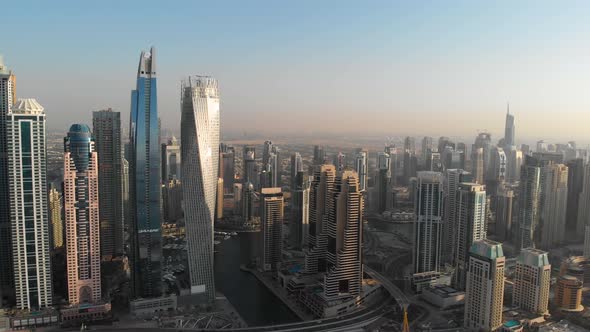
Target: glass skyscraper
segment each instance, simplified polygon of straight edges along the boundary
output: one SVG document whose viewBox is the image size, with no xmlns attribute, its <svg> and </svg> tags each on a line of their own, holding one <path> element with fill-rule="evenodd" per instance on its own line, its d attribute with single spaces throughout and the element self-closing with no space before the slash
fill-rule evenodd
<svg viewBox="0 0 590 332">
<path fill-rule="evenodd" d="M 93 132 L 99 164 L 98 170 L 99 176 L 100 207 L 99 211 L 101 228 L 100 232 L 101 254 L 105 259 L 124 252 L 124 226 L 123 197 L 121 135 L 121 124 L 120 113 L 108 109 L 93 112 Z"/>
<path fill-rule="evenodd" d="M 142 51 L 138 68 L 136 89 L 131 92 L 131 103 L 129 155 L 129 210 L 132 235 L 131 253 L 132 275 L 132 281 L 135 297 L 152 297 L 161 295 L 161 276 L 162 244 L 160 212 L 160 155 L 159 126 L 157 106 L 156 70 L 155 59 L 155 49 L 151 47 L 150 52 Z"/>
<path fill-rule="evenodd" d="M 181 98 L 181 150 L 183 191 L 184 207 L 191 287 L 191 294 L 205 293 L 208 302 L 213 302 L 215 298 L 215 292 L 213 262 L 213 226 L 218 180 L 219 145 L 220 123 L 220 101 L 217 81 L 209 77 L 194 76 L 187 79 L 182 85 Z"/>
</svg>

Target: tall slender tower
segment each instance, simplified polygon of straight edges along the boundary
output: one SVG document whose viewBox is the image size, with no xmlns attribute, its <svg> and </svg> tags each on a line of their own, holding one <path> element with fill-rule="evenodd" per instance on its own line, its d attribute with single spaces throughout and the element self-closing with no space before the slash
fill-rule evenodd
<svg viewBox="0 0 590 332">
<path fill-rule="evenodd" d="M 360 186 L 360 190 L 363 191 L 367 190 L 368 186 L 368 151 L 365 149 L 359 149 L 356 154 L 355 159 L 355 169 L 359 177 Z"/>
<path fill-rule="evenodd" d="M 153 46 L 149 52 L 142 51 L 137 75 L 137 86 L 131 95 L 131 105 L 129 155 L 129 209 L 131 229 L 133 233 L 131 249 L 132 275 L 132 283 L 135 297 L 153 297 L 161 295 L 161 272 L 162 248 L 160 198 L 160 157 L 159 124 L 157 104 L 157 87 L 155 53 Z"/>
<path fill-rule="evenodd" d="M 542 202 L 541 199 L 541 168 L 536 165 L 536 161 L 531 157 L 527 156 L 521 172 L 521 180 L 520 184 L 518 220 L 519 224 L 518 241 L 520 248 L 534 247 L 534 239 L 539 223 L 540 210 Z"/>
<path fill-rule="evenodd" d="M 474 242 L 470 250 L 469 264 L 469 268 L 467 276 L 467 284 L 465 300 L 465 311 L 464 326 L 471 330 L 494 331 L 502 325 L 502 314 L 504 290 L 504 279 L 505 259 L 502 247 L 500 243 L 489 240 L 480 240 Z"/>
<path fill-rule="evenodd" d="M 215 292 L 213 268 L 213 229 L 218 179 L 218 169 L 220 125 L 220 100 L 217 80 L 209 77 L 196 76 L 187 78 L 182 84 L 181 99 L 181 146 L 184 208 L 189 259 L 189 266 L 191 285 L 191 293 L 205 293 L 209 302 L 213 302 L 215 298 Z"/>
<path fill-rule="evenodd" d="M 440 263 L 441 249 L 443 200 L 442 179 L 441 173 L 435 172 L 425 171 L 423 172 L 418 172 L 415 201 L 416 221 L 414 224 L 414 242 L 413 255 L 414 273 L 420 273 L 434 271 L 438 271 Z"/>
<path fill-rule="evenodd" d="M 115 255 L 124 253 L 124 230 L 125 218 L 123 210 L 123 182 L 122 173 L 123 169 L 121 145 L 121 124 L 120 113 L 109 109 L 93 112 L 93 132 L 96 150 L 99 160 L 98 172 L 100 200 L 99 204 L 100 224 L 101 254 L 104 259 Z"/>
<path fill-rule="evenodd" d="M 275 271 L 280 268 L 282 249 L 282 228 L 284 213 L 284 204 L 283 195 L 280 188 L 261 188 L 261 195 L 260 216 L 261 224 L 261 231 L 263 239 L 261 243 L 261 249 L 260 266 L 265 271 Z"/>
<path fill-rule="evenodd" d="M 327 195 L 333 188 L 335 184 L 336 170 L 334 165 L 324 164 L 326 165 L 316 166 L 310 188 L 309 221 L 308 246 L 305 258 L 305 269 L 306 273 L 312 273 L 325 272 L 327 267 L 326 260 L 326 253 L 328 244 L 327 233 L 327 221 L 329 210 L 327 207 Z"/>
<path fill-rule="evenodd" d="M 100 243 L 98 157 L 89 127 L 85 125 L 75 124 L 70 127 L 67 137 L 64 140 L 64 205 L 66 237 L 68 296 L 69 304 L 98 303 L 101 298 Z"/>
<path fill-rule="evenodd" d="M 161 145 L 162 160 L 161 173 L 161 180 L 165 183 L 172 179 L 181 179 L 181 157 L 180 146 L 176 138 L 177 137 L 172 137 L 167 143 Z"/>
<path fill-rule="evenodd" d="M 304 173 L 301 169 L 295 177 L 295 186 L 291 188 L 291 207 L 289 228 L 290 230 L 290 245 L 296 249 L 302 249 L 305 244 L 309 230 L 309 184 Z"/>
<path fill-rule="evenodd" d="M 566 219 L 568 186 L 568 167 L 562 164 L 550 164 L 542 168 L 542 173 L 544 181 L 542 184 L 542 196 L 544 200 L 541 212 L 541 226 L 540 247 L 546 250 L 548 250 L 562 243 L 565 239 Z"/>
<path fill-rule="evenodd" d="M 50 252 L 46 166 L 46 133 L 44 108 L 34 99 L 19 99 L 6 116 L 8 164 L 9 175 L 8 180 L 9 186 L 10 212 L 13 236 L 12 240 L 14 277 L 14 287 L 16 294 L 16 308 L 21 309 L 28 309 L 35 310 L 52 305 L 52 287 L 50 265 Z"/>
<path fill-rule="evenodd" d="M 297 177 L 298 173 L 303 171 L 303 163 L 301 155 L 297 152 L 295 152 L 295 153 L 291 155 L 290 166 L 291 167 L 290 172 L 290 181 L 291 185 L 290 186 L 291 190 L 294 190 L 297 186 Z"/>
<path fill-rule="evenodd" d="M 391 179 L 390 168 L 390 164 L 391 160 L 389 155 L 384 152 L 379 152 L 377 158 L 377 175 L 376 179 L 377 195 L 377 212 L 382 213 L 392 206 L 389 200 L 391 193 L 391 188 L 390 183 Z"/>
<path fill-rule="evenodd" d="M 442 261 L 448 263 L 452 263 L 453 259 L 453 253 L 455 245 L 457 226 L 457 191 L 461 182 L 472 182 L 473 180 L 472 174 L 461 169 L 446 169 L 443 174 L 443 202 L 444 206 L 443 213 L 442 250 Z"/>
<path fill-rule="evenodd" d="M 474 178 L 474 182 L 480 184 L 484 183 L 484 152 L 483 148 L 474 146 L 472 149 L 471 159 L 472 165 L 472 171 Z"/>
<path fill-rule="evenodd" d="M 469 250 L 474 241 L 481 240 L 486 238 L 486 195 L 485 186 L 473 183 L 461 183 L 456 193 L 456 211 L 455 215 L 456 221 L 455 238 L 454 242 L 453 260 L 455 271 L 453 282 L 455 288 L 463 290 L 466 285 L 466 278 L 468 267 Z"/>
<path fill-rule="evenodd" d="M 329 300 L 347 296 L 357 296 L 361 293 L 362 279 L 362 260 L 363 196 L 359 188 L 358 175 L 353 171 L 347 170 L 337 177 L 335 184 L 328 194 L 327 208 L 331 210 L 327 219 L 327 232 L 328 242 L 327 251 L 328 271 L 324 278 L 324 296 Z"/>
<path fill-rule="evenodd" d="M 49 193 L 49 208 L 51 227 L 52 241 L 51 241 L 53 249 L 60 248 L 64 246 L 64 230 L 62 218 L 62 195 L 56 188 L 52 187 Z"/>
<path fill-rule="evenodd" d="M 14 291 L 12 265 L 11 224 L 8 174 L 7 133 L 7 116 L 16 100 L 16 80 L 15 76 L 4 64 L 2 56 L 0 54 L 0 266 L 4 266 L 0 271 L 0 300 L 5 299 L 10 303 L 14 302 Z"/>
<path fill-rule="evenodd" d="M 515 145 L 515 126 L 514 117 L 509 111 L 509 105 L 507 105 L 507 112 L 505 122 L 505 129 L 504 142 L 505 146 L 511 146 Z"/>
<path fill-rule="evenodd" d="M 549 261 L 547 252 L 531 248 L 527 248 L 522 250 L 517 260 L 514 278 L 513 305 L 517 306 L 534 314 L 543 315 L 548 311 L 549 294 L 550 290 L 551 268 Z"/>
</svg>

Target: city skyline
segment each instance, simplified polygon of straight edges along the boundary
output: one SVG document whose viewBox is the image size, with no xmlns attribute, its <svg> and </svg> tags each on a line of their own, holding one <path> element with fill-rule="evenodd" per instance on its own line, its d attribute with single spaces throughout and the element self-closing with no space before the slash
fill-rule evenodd
<svg viewBox="0 0 590 332">
<path fill-rule="evenodd" d="M 457 122 L 454 134 L 474 136 L 478 130 L 488 129 L 496 139 L 502 137 L 504 124 L 501 118 L 508 101 L 517 120 L 517 142 L 543 131 L 548 140 L 569 138 L 587 142 L 584 125 L 590 102 L 585 96 L 588 68 L 583 55 L 588 52 L 579 40 L 589 39 L 590 26 L 579 12 L 584 12 L 589 4 L 581 3 L 570 7 L 547 3 L 543 6 L 529 6 L 525 3 L 474 4 L 456 1 L 449 5 L 432 3 L 422 6 L 398 2 L 373 2 L 371 6 L 349 3 L 335 7 L 328 2 L 320 5 L 305 2 L 286 5 L 247 6 L 234 3 L 200 4 L 185 3 L 168 9 L 168 15 L 158 17 L 151 6 L 137 6 L 132 2 L 111 6 L 70 4 L 67 8 L 41 3 L 28 7 L 25 1 L 6 4 L 11 15 L 5 19 L 7 25 L 19 30 L 19 34 L 8 35 L 0 52 L 19 78 L 28 84 L 19 84 L 19 96 L 35 96 L 53 116 L 48 121 L 49 130 L 63 130 L 72 116 L 82 123 L 90 123 L 89 112 L 111 107 L 117 111 L 126 112 L 128 105 L 127 87 L 133 84 L 130 68 L 134 66 L 136 49 L 151 44 L 159 48 L 160 105 L 163 128 L 178 129 L 179 118 L 177 95 L 180 79 L 188 73 L 201 73 L 215 76 L 223 83 L 224 99 L 222 122 L 224 135 L 250 133 L 316 135 L 321 129 L 304 121 L 298 114 L 316 115 L 320 124 L 337 113 L 353 115 L 361 108 L 365 117 L 360 127 L 352 117 L 340 117 L 339 125 L 327 128 L 321 133 L 397 135 L 444 135 L 449 121 Z M 196 52 L 195 46 L 187 46 L 178 31 L 198 29 L 186 24 L 189 13 L 197 9 L 207 11 L 203 24 L 217 34 L 200 34 L 201 43 L 209 43 L 217 52 Z M 34 61 L 31 55 L 22 52 L 31 41 L 43 48 L 43 61 Z M 263 118 L 276 123 L 272 130 L 259 127 L 253 118 Z M 158 27 L 149 37 L 137 38 L 149 23 Z M 39 18 L 24 25 L 21 18 L 25 15 Z M 261 88 L 265 90 L 265 99 L 253 98 Z M 62 84 L 52 85 L 53 77 L 60 77 Z M 113 23 L 105 25 L 102 19 L 106 14 Z M 65 91 L 69 91 L 67 103 L 63 103 Z M 101 94 L 90 93 L 100 87 Z M 460 121 L 470 117 L 479 121 Z M 116 51 L 101 52 L 105 47 Z"/>
<path fill-rule="evenodd" d="M 0 56 L 0 331 L 77 329 L 148 330 L 333 331 L 342 329 L 360 331 L 590 331 L 590 141 L 584 125 L 590 121 L 584 90 L 586 78 L 585 44 L 576 42 L 590 36 L 590 24 L 581 15 L 590 3 L 567 7 L 548 3 L 474 3 L 463 0 L 415 4 L 395 1 L 279 3 L 259 0 L 246 4 L 232 0 L 210 3 L 179 1 L 173 7 L 150 1 L 82 5 L 64 0 L 54 6 L 10 4 L 11 16 L 1 21 L 14 29 Z M 36 42 L 43 56 L 34 58 L 22 48 Z M 29 25 L 15 19 L 26 13 Z"/>
</svg>

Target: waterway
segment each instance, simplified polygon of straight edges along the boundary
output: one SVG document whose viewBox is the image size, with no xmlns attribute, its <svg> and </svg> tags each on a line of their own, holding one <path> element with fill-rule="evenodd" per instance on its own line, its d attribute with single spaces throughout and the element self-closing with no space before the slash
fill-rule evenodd
<svg viewBox="0 0 590 332">
<path fill-rule="evenodd" d="M 256 253 L 258 233 L 241 233 L 223 241 L 215 247 L 216 252 L 214 263 L 216 288 L 225 295 L 249 326 L 255 326 L 279 324 L 299 321 L 298 317 L 279 299 L 251 274 L 240 270 L 240 264 L 247 264 Z"/>
</svg>

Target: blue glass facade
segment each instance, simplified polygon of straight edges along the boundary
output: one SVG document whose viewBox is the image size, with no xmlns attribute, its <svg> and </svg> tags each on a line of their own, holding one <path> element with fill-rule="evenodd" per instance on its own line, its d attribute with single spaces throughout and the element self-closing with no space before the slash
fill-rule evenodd
<svg viewBox="0 0 590 332">
<path fill-rule="evenodd" d="M 149 52 L 142 52 L 138 72 L 137 87 L 131 94 L 130 141 L 130 198 L 131 204 L 130 211 L 131 227 L 133 231 L 131 249 L 132 279 L 135 297 L 152 297 L 161 295 L 161 274 L 162 246 L 160 210 L 160 158 L 159 125 L 157 109 L 157 84 L 155 74 L 155 55 L 153 47 Z"/>
</svg>

